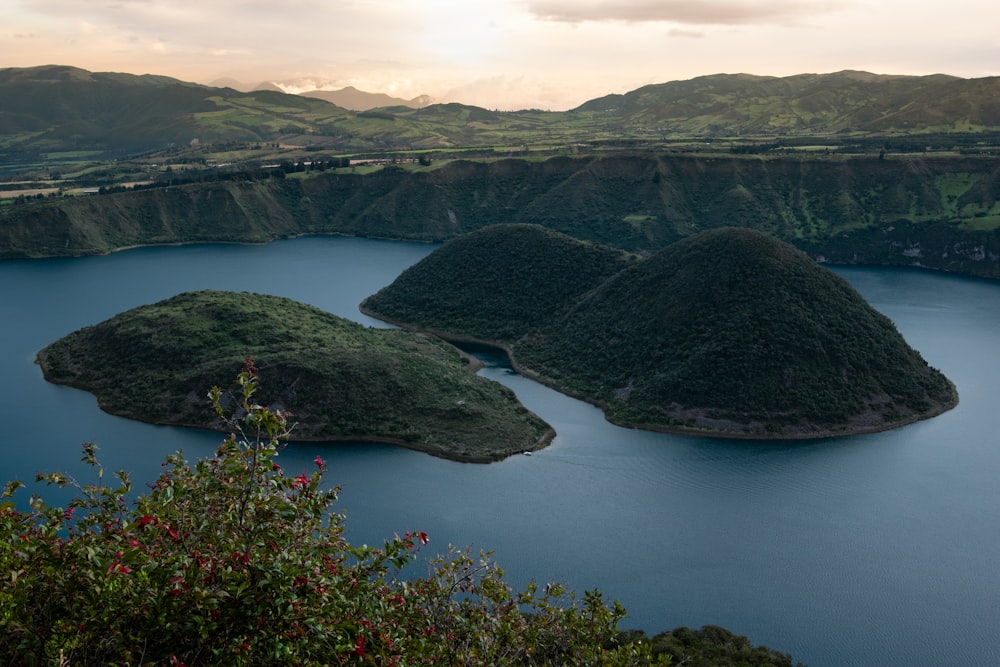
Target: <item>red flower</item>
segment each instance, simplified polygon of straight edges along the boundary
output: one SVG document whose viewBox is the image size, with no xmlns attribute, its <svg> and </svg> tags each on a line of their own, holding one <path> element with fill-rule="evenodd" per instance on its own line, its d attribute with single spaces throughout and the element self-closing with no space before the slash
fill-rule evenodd
<svg viewBox="0 0 1000 667">
<path fill-rule="evenodd" d="M 308 483 L 309 481 L 305 474 L 301 474 L 294 477 L 295 485 L 300 488 L 304 488 Z"/>
<path fill-rule="evenodd" d="M 325 463 L 321 456 L 317 455 L 314 460 L 314 462 L 317 466 L 322 468 L 323 467 Z"/>
<path fill-rule="evenodd" d="M 359 656 L 364 657 L 366 653 L 365 651 L 364 638 L 364 634 L 360 633 L 357 640 L 355 649 L 355 653 Z"/>
<path fill-rule="evenodd" d="M 113 561 L 109 566 L 107 570 L 107 574 L 118 572 L 125 574 L 131 573 L 133 571 L 128 567 L 117 561 Z"/>
<path fill-rule="evenodd" d="M 416 533 L 417 538 L 422 545 L 427 545 L 429 541 L 428 536 L 426 532 L 421 531 Z"/>
<path fill-rule="evenodd" d="M 136 521 L 136 525 L 140 527 L 147 525 L 151 523 L 155 523 L 155 518 L 149 515 L 144 515 Z"/>
</svg>

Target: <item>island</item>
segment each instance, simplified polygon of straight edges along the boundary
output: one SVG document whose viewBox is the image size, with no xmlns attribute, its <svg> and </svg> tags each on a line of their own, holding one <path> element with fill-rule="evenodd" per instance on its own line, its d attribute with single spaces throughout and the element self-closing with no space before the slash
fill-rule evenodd
<svg viewBox="0 0 1000 667">
<path fill-rule="evenodd" d="M 206 395 L 214 385 L 228 391 L 247 358 L 254 359 L 260 380 L 258 402 L 291 414 L 292 441 L 357 441 L 396 444 L 459 462 L 490 462 L 544 447 L 555 434 L 545 422 L 522 406 L 509 388 L 475 374 L 476 362 L 443 340 L 402 330 L 370 328 L 287 298 L 250 293 L 207 290 L 180 294 L 164 301 L 131 309 L 96 325 L 80 329 L 44 347 L 36 358 L 47 380 L 85 389 L 95 394 L 101 408 L 110 413 L 147 422 L 224 430 L 226 426 L 214 413 Z"/>
<path fill-rule="evenodd" d="M 447 338 L 494 344 L 506 350 L 519 371 L 564 392 L 600 405 L 612 423 L 651 430 L 737 438 L 811 438 L 879 431 L 935 416 L 957 404 L 958 394 L 953 384 L 909 346 L 890 320 L 875 310 L 844 280 L 791 245 L 765 233 L 742 228 L 716 228 L 684 238 L 642 259 L 530 225 L 497 225 L 450 240 L 361 305 L 365 313 Z M 510 313 L 530 313 L 514 320 Z"/>
</svg>

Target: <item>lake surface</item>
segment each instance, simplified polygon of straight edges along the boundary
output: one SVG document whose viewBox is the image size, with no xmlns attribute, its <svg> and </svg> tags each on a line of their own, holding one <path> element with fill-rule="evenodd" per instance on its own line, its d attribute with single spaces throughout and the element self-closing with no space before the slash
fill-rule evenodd
<svg viewBox="0 0 1000 667">
<path fill-rule="evenodd" d="M 651 433 L 609 426 L 597 409 L 515 375 L 496 358 L 481 373 L 511 387 L 525 404 L 559 432 L 548 449 L 489 465 L 460 464 L 381 445 L 291 445 L 280 456 L 285 471 L 309 470 L 317 452 L 330 461 L 329 482 L 343 487 L 339 506 L 347 512 L 348 537 L 355 542 L 379 543 L 396 532 L 425 529 L 431 538 L 428 554 L 452 544 L 493 550 L 512 582 L 560 580 L 579 592 L 595 587 L 630 610 L 625 626 L 656 632 L 682 625 L 718 624 L 815 667 L 850 665 L 1000 665 L 1000 284 L 910 270 L 838 269 L 876 308 L 890 317 L 911 344 L 958 385 L 960 406 L 937 418 L 885 433 L 796 443 L 712 440 Z M 209 455 L 221 440 L 219 434 L 141 424 L 103 414 L 87 392 L 47 384 L 33 361 L 38 348 L 80 327 L 97 323 L 123 310 L 200 288 L 244 290 L 287 296 L 372 326 L 382 325 L 359 314 L 357 304 L 435 248 L 430 245 L 318 236 L 263 246 L 195 246 L 139 249 L 97 258 L 0 262 L 0 399 L 4 407 L 0 482 L 60 469 L 92 482 L 78 462 L 82 441 L 97 441 L 105 468 L 129 470 L 139 485 L 156 477 L 164 456 L 181 448 L 191 458 Z M 46 497 L 58 505 L 59 494 L 45 488 Z"/>
</svg>

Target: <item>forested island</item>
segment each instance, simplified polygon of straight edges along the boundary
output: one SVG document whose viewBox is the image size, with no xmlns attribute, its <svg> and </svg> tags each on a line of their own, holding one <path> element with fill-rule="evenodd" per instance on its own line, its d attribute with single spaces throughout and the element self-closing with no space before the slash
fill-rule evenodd
<svg viewBox="0 0 1000 667">
<path fill-rule="evenodd" d="M 403 273 L 395 282 L 361 304 L 365 313 L 449 337 L 474 339 L 501 344 L 522 371 L 558 389 L 601 405 L 612 422 L 642 428 L 732 437 L 803 438 L 878 431 L 935 415 L 954 406 L 959 398 L 953 385 L 908 345 L 889 320 L 873 309 L 844 281 L 796 249 L 761 232 L 735 228 L 712 230 L 684 239 L 643 260 L 531 225 L 495 226 L 452 240 Z"/>
<path fill-rule="evenodd" d="M 293 416 L 292 440 L 333 441 L 367 441 L 396 444 L 458 461 L 487 462 L 545 446 L 553 434 L 547 424 L 524 408 L 508 388 L 474 374 L 475 367 L 456 348 L 437 339 L 400 330 L 372 329 L 289 299 L 250 293 L 205 291 L 182 294 L 158 303 L 132 309 L 96 325 L 79 330 L 43 348 L 36 356 L 47 380 L 86 389 L 97 395 L 102 410 L 147 422 L 226 429 L 213 412 L 205 396 L 213 385 L 230 391 L 233 378 L 249 356 L 253 359 L 263 386 L 257 400 Z"/>
</svg>

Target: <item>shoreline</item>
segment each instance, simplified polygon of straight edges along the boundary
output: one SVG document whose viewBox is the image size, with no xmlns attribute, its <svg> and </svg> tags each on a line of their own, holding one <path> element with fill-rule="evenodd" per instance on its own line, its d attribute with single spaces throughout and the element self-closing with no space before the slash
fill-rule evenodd
<svg viewBox="0 0 1000 667">
<path fill-rule="evenodd" d="M 311 232 L 305 232 L 274 235 L 267 239 L 259 240 L 213 239 L 182 240 L 131 244 L 106 248 L 94 248 L 81 250 L 74 252 L 62 252 L 39 254 L 22 251 L 12 253 L 0 250 L 0 262 L 19 260 L 39 260 L 69 258 L 99 257 L 135 249 L 165 247 L 181 247 L 191 245 L 231 245 L 264 246 L 278 240 L 288 240 L 313 236 L 318 237 L 340 236 L 346 238 L 359 238 L 382 241 L 428 244 L 443 243 L 452 237 L 441 239 L 411 238 L 390 236 L 362 235 L 336 231 L 324 232 Z M 909 264 L 850 262 L 830 260 L 812 251 L 802 250 L 818 265 L 829 267 L 849 267 L 912 270 L 937 274 L 941 274 L 995 283 L 1000 281 L 1000 277 L 952 269 L 927 266 L 918 262 Z"/>
<path fill-rule="evenodd" d="M 528 412 L 546 427 L 540 436 L 525 446 L 490 454 L 466 454 L 437 445 L 410 441 L 395 437 L 364 434 L 290 437 L 282 440 L 283 444 L 302 443 L 342 443 L 346 442 L 380 444 L 399 447 L 431 455 L 435 457 L 460 463 L 495 463 L 514 456 L 538 451 L 548 446 L 557 434 L 553 427 L 533 412 Z M 44 380 L 52 384 L 85 391 L 95 397 L 99 409 L 108 414 L 151 425 L 187 428 L 223 434 L 229 433 L 231 429 L 209 423 L 205 424 L 151 419 L 130 412 L 109 408 L 94 389 L 86 384 L 53 377 L 49 372 L 40 354 L 36 354 L 34 362 L 41 370 Z M 466 363 L 465 371 L 475 374 L 483 365 L 481 361 L 463 350 L 456 348 Z"/>
<path fill-rule="evenodd" d="M 929 412 L 911 415 L 898 421 L 863 427 L 834 430 L 824 429 L 802 433 L 777 433 L 763 432 L 757 433 L 678 426 L 666 426 L 620 421 L 609 416 L 606 402 L 586 396 L 559 386 L 544 376 L 518 363 L 511 346 L 505 343 L 412 325 L 383 316 L 368 309 L 359 306 L 359 310 L 365 315 L 396 326 L 420 333 L 435 336 L 452 343 L 469 343 L 491 348 L 504 352 L 515 372 L 567 396 L 577 399 L 600 408 L 607 422 L 619 427 L 668 434 L 718 439 L 775 441 L 814 440 L 878 433 L 896 429 L 936 417 L 956 407 L 960 401 L 957 388 L 951 380 L 947 380 L 954 396 L 952 401 L 936 405 Z"/>
</svg>

